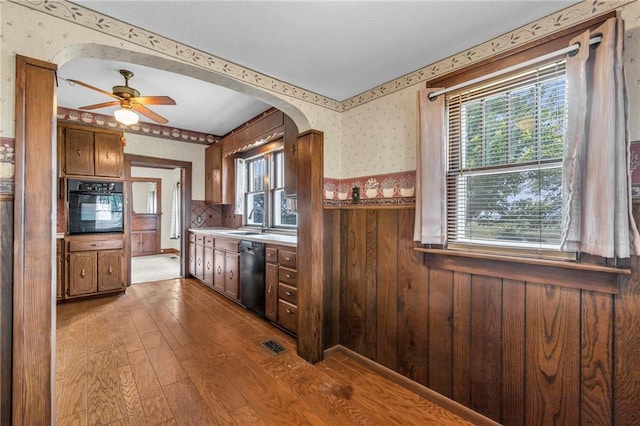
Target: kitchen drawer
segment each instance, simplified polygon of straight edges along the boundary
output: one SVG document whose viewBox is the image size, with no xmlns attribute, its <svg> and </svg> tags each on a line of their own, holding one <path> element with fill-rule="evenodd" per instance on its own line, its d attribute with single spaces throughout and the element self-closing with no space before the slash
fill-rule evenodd
<svg viewBox="0 0 640 426">
<path fill-rule="evenodd" d="M 296 278 L 298 273 L 294 270 L 286 268 L 285 268 L 281 266 L 279 268 L 278 274 L 279 282 L 281 282 L 294 286 L 298 285 L 297 284 Z"/>
<path fill-rule="evenodd" d="M 287 302 L 281 299 L 278 303 L 279 315 L 279 324 L 285 328 L 297 334 L 298 325 L 298 321 L 297 306 Z"/>
<path fill-rule="evenodd" d="M 123 239 L 119 239 L 115 240 L 69 240 L 69 252 L 86 251 L 98 250 L 117 249 L 123 249 Z"/>
<path fill-rule="evenodd" d="M 208 247 L 214 247 L 214 237 L 210 235 L 205 235 L 204 238 L 204 245 Z"/>
<path fill-rule="evenodd" d="M 193 233 L 189 233 L 189 242 L 191 243 L 195 243 L 196 241 L 196 235 Z"/>
<path fill-rule="evenodd" d="M 279 283 L 278 288 L 278 294 L 279 298 L 288 302 L 295 305 L 297 304 L 297 288 L 287 285 L 283 283 Z"/>
<path fill-rule="evenodd" d="M 296 265 L 297 257 L 296 252 L 288 251 L 284 250 L 280 250 L 279 253 L 279 261 L 280 265 L 296 269 Z"/>
<path fill-rule="evenodd" d="M 265 258 L 266 262 L 273 263 L 277 263 L 278 261 L 278 249 L 269 247 L 268 246 L 265 250 Z"/>
<path fill-rule="evenodd" d="M 216 238 L 215 241 L 215 248 L 238 253 L 237 252 L 239 251 L 238 247 L 239 245 L 239 241 L 237 240 L 226 239 Z"/>
</svg>

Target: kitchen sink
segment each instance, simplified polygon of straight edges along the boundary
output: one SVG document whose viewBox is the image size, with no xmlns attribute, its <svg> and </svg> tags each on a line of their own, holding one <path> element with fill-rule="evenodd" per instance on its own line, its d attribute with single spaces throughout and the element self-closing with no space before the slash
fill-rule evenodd
<svg viewBox="0 0 640 426">
<path fill-rule="evenodd" d="M 236 235 L 255 235 L 259 234 L 257 232 L 247 231 L 229 231 L 226 233 Z"/>
</svg>

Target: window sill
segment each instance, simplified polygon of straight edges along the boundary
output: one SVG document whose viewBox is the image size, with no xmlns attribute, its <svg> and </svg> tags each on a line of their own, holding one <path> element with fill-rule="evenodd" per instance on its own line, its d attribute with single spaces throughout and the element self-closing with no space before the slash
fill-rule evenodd
<svg viewBox="0 0 640 426">
<path fill-rule="evenodd" d="M 571 262 L 566 262 L 538 259 L 503 256 L 439 249 L 417 247 L 413 250 L 424 253 L 427 266 L 460 272 L 511 279 L 533 283 L 546 284 L 611 294 L 618 294 L 618 276 L 630 276 L 632 270 L 599 265 Z"/>
</svg>

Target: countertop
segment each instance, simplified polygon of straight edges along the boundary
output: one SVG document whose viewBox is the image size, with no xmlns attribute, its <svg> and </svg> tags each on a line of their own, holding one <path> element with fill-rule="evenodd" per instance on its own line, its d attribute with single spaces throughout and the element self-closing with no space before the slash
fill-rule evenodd
<svg viewBox="0 0 640 426">
<path fill-rule="evenodd" d="M 291 247 L 297 247 L 297 236 L 269 232 L 265 233 L 257 232 L 253 230 L 226 228 L 192 228 L 188 230 L 191 232 L 227 238 L 274 244 Z"/>
</svg>

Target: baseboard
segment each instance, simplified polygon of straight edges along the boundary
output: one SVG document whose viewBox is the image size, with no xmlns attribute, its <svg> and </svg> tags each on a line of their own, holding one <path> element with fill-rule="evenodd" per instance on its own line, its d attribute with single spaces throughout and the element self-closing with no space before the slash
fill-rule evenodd
<svg viewBox="0 0 640 426">
<path fill-rule="evenodd" d="M 323 351 L 326 358 L 334 354 L 342 354 L 363 365 L 384 377 L 400 385 L 463 418 L 476 425 L 496 426 L 500 426 L 500 424 L 474 411 L 467 407 L 444 396 L 394 371 L 371 360 L 341 345 L 336 345 Z"/>
<path fill-rule="evenodd" d="M 180 253 L 180 251 L 174 248 L 167 248 L 165 249 L 161 249 L 161 253 L 164 254 L 174 254 L 179 255 Z"/>
</svg>

